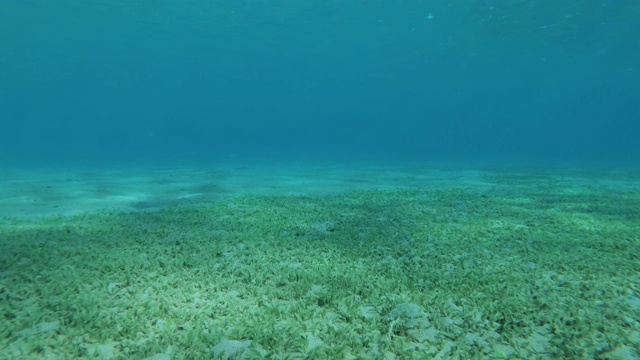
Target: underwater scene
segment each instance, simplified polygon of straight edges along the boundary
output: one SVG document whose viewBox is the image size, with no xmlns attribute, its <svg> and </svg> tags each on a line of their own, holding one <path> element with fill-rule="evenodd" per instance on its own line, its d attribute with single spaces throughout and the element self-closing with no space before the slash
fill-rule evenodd
<svg viewBox="0 0 640 360">
<path fill-rule="evenodd" d="M 640 2 L 633 0 L 153 0 L 0 0 L 0 360 L 7 359 L 386 359 L 640 359 L 640 47 Z"/>
</svg>

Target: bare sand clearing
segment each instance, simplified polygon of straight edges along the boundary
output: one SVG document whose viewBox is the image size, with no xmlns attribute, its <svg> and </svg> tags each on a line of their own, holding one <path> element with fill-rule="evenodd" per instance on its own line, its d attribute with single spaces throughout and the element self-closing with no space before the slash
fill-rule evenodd
<svg viewBox="0 0 640 360">
<path fill-rule="evenodd" d="M 375 189 L 388 190 L 420 187 L 461 186 L 492 186 L 482 178 L 490 174 L 486 171 L 469 170 L 440 165 L 393 164 L 383 165 L 342 164 L 308 165 L 297 163 L 278 164 L 234 164 L 160 167 L 116 166 L 95 168 L 85 167 L 53 168 L 5 168 L 0 176 L 0 215 L 12 217 L 34 217 L 52 215 L 70 215 L 102 209 L 151 210 L 179 204 L 192 204 L 205 201 L 216 200 L 229 196 L 250 194 L 259 195 L 323 195 L 351 190 L 366 190 Z"/>
</svg>

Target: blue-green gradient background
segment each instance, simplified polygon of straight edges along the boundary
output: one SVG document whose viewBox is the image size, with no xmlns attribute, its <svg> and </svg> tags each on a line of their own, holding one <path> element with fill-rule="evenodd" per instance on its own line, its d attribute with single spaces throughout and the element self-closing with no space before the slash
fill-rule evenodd
<svg viewBox="0 0 640 360">
<path fill-rule="evenodd" d="M 632 0 L 436 0 L 276 0 L 270 1 L 214 0 L 0 0 L 0 162 L 15 163 L 43 162 L 58 163 L 116 161 L 156 163 L 236 158 L 278 160 L 286 159 L 443 160 L 514 162 L 636 163 L 640 153 L 640 1 Z"/>
</svg>

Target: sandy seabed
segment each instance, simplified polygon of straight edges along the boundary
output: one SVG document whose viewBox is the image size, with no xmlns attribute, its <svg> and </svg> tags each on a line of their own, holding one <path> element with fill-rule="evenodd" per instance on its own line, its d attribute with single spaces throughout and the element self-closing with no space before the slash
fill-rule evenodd
<svg viewBox="0 0 640 360">
<path fill-rule="evenodd" d="M 146 168 L 5 169 L 0 177 L 0 359 L 385 359 L 638 359 L 640 352 L 640 174 L 636 172 L 609 172 L 499 168 L 474 169 L 440 165 L 247 165 Z"/>
</svg>

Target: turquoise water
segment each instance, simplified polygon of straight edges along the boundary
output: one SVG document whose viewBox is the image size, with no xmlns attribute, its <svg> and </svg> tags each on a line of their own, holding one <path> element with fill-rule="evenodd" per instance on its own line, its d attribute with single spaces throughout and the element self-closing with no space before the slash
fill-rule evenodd
<svg viewBox="0 0 640 360">
<path fill-rule="evenodd" d="M 638 359 L 640 352 L 640 59 L 640 0 L 383 0 L 254 0 L 0 0 L 0 360 L 7 359 L 565 359 Z"/>
<path fill-rule="evenodd" d="M 479 0 L 435 1 L 155 1 L 1 0 L 0 5 L 0 158 L 3 163 L 46 162 L 52 164 L 118 162 L 154 163 L 228 159 L 285 159 L 448 160 L 503 162 L 633 163 L 640 154 L 640 111 L 636 103 L 640 93 L 640 52 L 635 44 L 640 36 L 640 3 L 632 0 L 607 1 Z"/>
</svg>

